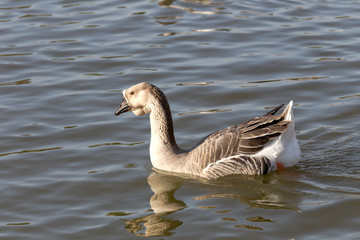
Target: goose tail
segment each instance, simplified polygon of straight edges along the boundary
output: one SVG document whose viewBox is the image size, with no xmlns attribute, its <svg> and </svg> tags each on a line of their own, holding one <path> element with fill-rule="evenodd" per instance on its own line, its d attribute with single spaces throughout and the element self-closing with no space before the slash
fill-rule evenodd
<svg viewBox="0 0 360 240">
<path fill-rule="evenodd" d="M 292 109 L 293 105 L 293 100 L 291 100 L 283 112 L 284 120 L 287 121 L 291 121 L 286 132 L 283 133 L 279 140 L 280 145 L 282 146 L 283 150 L 278 156 L 278 158 L 277 162 L 282 164 L 283 166 L 288 167 L 293 166 L 299 161 L 301 152 L 299 146 L 298 142 L 296 138 L 295 127 L 293 111 Z"/>
<path fill-rule="evenodd" d="M 279 170 L 285 167 L 290 167 L 295 165 L 299 161 L 301 152 L 296 138 L 294 117 L 292 108 L 293 104 L 293 101 L 290 101 L 283 112 L 278 116 L 284 120 L 282 121 L 288 121 L 287 130 L 281 134 L 278 138 L 273 141 L 266 146 L 261 151 L 257 153 L 257 155 L 266 156 L 275 164 Z"/>
<path fill-rule="evenodd" d="M 282 114 L 283 114 L 286 121 L 293 121 L 293 113 L 292 109 L 293 105 L 293 101 L 292 99 L 286 107 Z"/>
</svg>

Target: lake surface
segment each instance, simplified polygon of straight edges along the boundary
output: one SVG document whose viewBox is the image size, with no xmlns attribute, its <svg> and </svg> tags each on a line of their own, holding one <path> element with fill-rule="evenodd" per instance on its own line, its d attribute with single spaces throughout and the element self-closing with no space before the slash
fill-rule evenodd
<svg viewBox="0 0 360 240">
<path fill-rule="evenodd" d="M 0 5 L 0 229 L 0 239 L 135 239 L 143 235 L 154 239 L 356 239 L 360 239 L 360 103 L 360 1 L 311 0 L 275 1 L 186 0 L 142 1 L 10 0 L 3 0 Z M 272 107 L 293 100 L 297 134 L 302 151 L 301 161 L 294 167 L 260 177 L 234 176 L 212 181 L 189 179 L 154 172 L 151 167 L 148 150 L 150 135 L 149 116 L 137 117 L 130 113 L 115 117 L 113 113 L 120 104 L 122 90 L 141 81 L 152 82 L 165 92 L 172 108 L 177 142 L 183 147 L 190 147 L 204 136 L 214 131 L 266 113 Z"/>
</svg>

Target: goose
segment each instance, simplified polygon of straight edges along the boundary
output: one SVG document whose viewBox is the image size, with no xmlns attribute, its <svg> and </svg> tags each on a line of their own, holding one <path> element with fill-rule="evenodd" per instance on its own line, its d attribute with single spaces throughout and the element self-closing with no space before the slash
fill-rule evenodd
<svg viewBox="0 0 360 240">
<path fill-rule="evenodd" d="M 294 166 L 300 160 L 300 148 L 294 131 L 295 126 L 292 108 L 293 104 L 292 99 L 281 114 L 275 115 L 285 104 L 278 106 L 261 117 L 256 117 L 238 125 L 228 127 L 214 132 L 203 138 L 190 150 L 181 149 L 175 141 L 172 116 L 169 104 L 165 95 L 159 88 L 145 81 L 122 91 L 123 99 L 119 107 L 115 112 L 116 116 L 131 110 L 137 117 L 149 113 L 151 130 L 150 149 L 150 159 L 153 167 L 162 171 L 196 176 L 208 179 L 214 179 L 225 176 L 238 174 L 259 175 L 265 174 L 288 167 Z"/>
</svg>

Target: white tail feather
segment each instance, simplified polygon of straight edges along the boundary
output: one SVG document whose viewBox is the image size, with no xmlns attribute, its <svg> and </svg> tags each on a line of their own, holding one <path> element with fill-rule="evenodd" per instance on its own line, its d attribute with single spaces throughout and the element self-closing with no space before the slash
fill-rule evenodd
<svg viewBox="0 0 360 240">
<path fill-rule="evenodd" d="M 285 116 L 285 120 L 292 121 L 288 126 L 287 130 L 278 138 L 269 144 L 262 150 L 255 155 L 267 156 L 271 161 L 276 162 L 280 162 L 286 167 L 294 166 L 298 162 L 300 158 L 300 149 L 295 134 L 295 126 L 293 113 L 292 109 L 293 101 L 290 101 L 284 111 Z"/>
</svg>

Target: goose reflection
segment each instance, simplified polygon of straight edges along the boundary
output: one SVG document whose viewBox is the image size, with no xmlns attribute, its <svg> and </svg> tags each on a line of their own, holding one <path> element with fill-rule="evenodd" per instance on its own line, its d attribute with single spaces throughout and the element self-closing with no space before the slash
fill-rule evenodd
<svg viewBox="0 0 360 240">
<path fill-rule="evenodd" d="M 249 206 L 244 210 L 254 208 L 271 209 L 276 210 L 280 209 L 300 212 L 298 205 L 302 195 L 295 194 L 293 188 L 288 188 L 287 184 L 276 176 L 256 176 L 242 175 L 226 177 L 218 180 L 192 179 L 183 178 L 183 176 L 169 175 L 162 172 L 152 172 L 147 179 L 150 187 L 154 193 L 150 199 L 151 210 L 146 212 L 147 215 L 130 219 L 121 219 L 126 224 L 125 228 L 131 233 L 138 236 L 166 236 L 173 235 L 176 228 L 183 224 L 182 220 L 174 219 L 174 213 L 188 207 L 183 201 L 175 199 L 175 192 L 184 184 L 190 183 L 194 187 L 193 183 L 208 193 L 191 197 L 196 201 L 207 203 L 209 199 L 239 199 L 241 204 Z M 226 213 L 232 210 L 223 211 L 219 211 L 218 206 L 201 205 L 196 203 L 197 209 L 206 209 L 213 212 L 217 215 L 222 212 Z M 252 221 L 255 223 L 261 221 L 271 221 L 265 217 L 259 216 L 254 219 L 250 218 L 245 220 Z M 247 228 L 258 229 L 256 226 L 244 225 Z M 237 203 L 234 207 L 239 208 Z"/>
<path fill-rule="evenodd" d="M 165 175 L 153 172 L 147 179 L 151 189 L 154 193 L 150 200 L 150 205 L 153 212 L 149 215 L 140 217 L 129 220 L 123 220 L 126 224 L 125 228 L 131 233 L 140 236 L 168 236 L 174 234 L 171 231 L 175 229 L 183 223 L 182 221 L 171 218 L 167 216 L 186 207 L 186 204 L 182 201 L 175 199 L 174 192 L 181 187 L 181 182 L 179 178 L 172 176 Z"/>
<path fill-rule="evenodd" d="M 150 204 L 155 214 L 161 215 L 162 214 L 167 214 L 181 210 L 185 208 L 186 204 L 182 201 L 175 199 L 174 195 L 176 190 L 178 190 L 181 186 L 181 180 L 176 177 L 153 172 L 148 178 L 148 182 L 152 191 L 155 193 L 150 199 Z"/>
<path fill-rule="evenodd" d="M 211 185 L 214 189 L 212 192 L 194 197 L 194 200 L 202 201 L 210 199 L 238 199 L 241 203 L 246 205 L 248 209 L 258 208 L 261 209 L 269 209 L 278 210 L 280 209 L 300 212 L 301 211 L 298 206 L 299 202 L 299 195 L 294 192 L 294 189 L 288 189 L 288 187 L 283 185 L 281 180 L 274 176 L 276 174 L 269 174 L 273 176 L 257 176 L 242 175 L 225 177 L 225 178 L 214 181 L 206 181 L 206 185 Z"/>
</svg>

